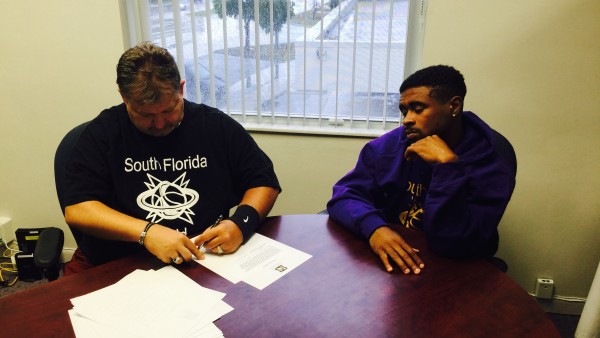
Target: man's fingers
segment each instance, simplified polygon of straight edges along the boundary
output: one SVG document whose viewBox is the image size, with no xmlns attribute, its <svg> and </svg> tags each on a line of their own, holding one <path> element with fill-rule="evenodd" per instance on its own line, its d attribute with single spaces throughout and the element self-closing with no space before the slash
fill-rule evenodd
<svg viewBox="0 0 600 338">
<path fill-rule="evenodd" d="M 217 236 L 217 229 L 212 229 L 208 228 L 210 229 L 206 229 L 203 233 L 196 237 L 195 238 L 198 245 L 200 245 L 211 240 L 215 237 Z"/>
<path fill-rule="evenodd" d="M 392 271 L 392 267 L 390 263 L 390 258 L 400 267 L 402 272 L 406 274 L 414 273 L 419 274 L 424 265 L 417 253 L 410 245 L 408 245 L 400 235 L 388 227 L 379 227 L 372 235 L 369 240 L 372 249 L 380 258 L 388 272 Z"/>
<path fill-rule="evenodd" d="M 401 267 L 404 273 L 410 273 L 411 271 L 416 274 L 419 274 L 424 266 L 422 262 L 413 248 L 406 244 L 405 240 L 401 240 L 398 244 L 400 245 L 395 245 L 391 248 L 392 252 L 390 255 L 395 262 Z"/>
<path fill-rule="evenodd" d="M 407 148 L 404 154 L 404 158 L 409 161 L 414 159 L 417 155 L 418 156 L 416 152 L 412 149 L 411 148 Z"/>
<path fill-rule="evenodd" d="M 401 238 L 399 242 L 398 241 L 399 246 L 394 246 L 394 248 L 402 258 L 405 263 L 409 265 L 412 271 L 416 274 L 420 273 L 420 269 L 425 267 L 418 254 L 418 250 L 415 249 L 407 243 Z"/>
<path fill-rule="evenodd" d="M 190 242 L 186 242 L 186 247 L 189 251 L 189 255 L 186 254 L 184 257 L 185 261 L 189 261 L 194 257 L 197 259 L 203 259 L 204 255 L 203 254 L 192 240 L 188 241 Z"/>
<path fill-rule="evenodd" d="M 402 255 L 398 255 L 398 254 L 394 249 L 390 254 L 390 256 L 394 261 L 400 267 L 402 272 L 405 274 L 409 274 L 412 270 L 407 266 L 411 264 L 403 258 Z"/>
<path fill-rule="evenodd" d="M 219 235 L 219 230 L 212 228 L 214 229 L 208 229 L 200 235 L 194 238 L 193 242 L 198 248 L 202 247 L 207 249 L 212 247 L 208 244 L 216 239 Z"/>
<path fill-rule="evenodd" d="M 393 268 L 389 261 L 387 253 L 386 253 L 383 251 L 381 251 L 379 255 L 381 260 L 382 261 L 387 272 L 392 272 L 393 270 Z"/>
<path fill-rule="evenodd" d="M 420 252 L 419 250 L 415 248 L 409 247 L 408 251 L 407 251 L 410 256 L 416 265 L 417 266 L 421 269 L 425 267 L 424 263 L 423 262 L 420 258 L 418 254 Z"/>
<path fill-rule="evenodd" d="M 421 260 L 418 255 L 413 249 L 413 248 L 410 247 L 406 250 L 401 252 L 400 255 L 401 255 L 403 260 L 409 265 L 414 274 L 419 274 L 424 266 L 423 262 Z"/>
</svg>

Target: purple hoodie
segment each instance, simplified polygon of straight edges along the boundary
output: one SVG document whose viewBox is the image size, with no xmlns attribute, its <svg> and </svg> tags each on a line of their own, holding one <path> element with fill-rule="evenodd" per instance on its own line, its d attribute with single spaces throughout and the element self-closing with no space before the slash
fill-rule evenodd
<svg viewBox="0 0 600 338">
<path fill-rule="evenodd" d="M 495 152 L 492 146 L 493 130 L 472 112 L 462 112 L 464 135 L 462 140 L 453 150 L 461 160 L 456 162 L 430 165 L 419 158 L 408 162 L 403 155 L 406 148 L 413 141 L 406 139 L 403 125 L 367 143 L 360 153 L 356 167 L 333 186 L 333 196 L 327 205 L 328 212 L 335 221 L 368 239 L 376 229 L 387 224 L 395 224 L 424 229 L 430 249 L 439 254 L 451 257 L 492 257 L 497 250 L 499 238 L 497 228 L 515 186 L 515 172 L 508 163 Z"/>
</svg>

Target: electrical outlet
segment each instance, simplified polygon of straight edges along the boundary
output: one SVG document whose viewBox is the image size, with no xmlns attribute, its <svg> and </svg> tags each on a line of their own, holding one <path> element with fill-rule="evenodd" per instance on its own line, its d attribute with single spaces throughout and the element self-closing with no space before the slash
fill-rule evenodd
<svg viewBox="0 0 600 338">
<path fill-rule="evenodd" d="M 545 299 L 552 299 L 554 287 L 554 283 L 553 279 L 547 278 L 538 278 L 536 284 L 535 292 L 535 296 L 536 298 Z"/>
</svg>

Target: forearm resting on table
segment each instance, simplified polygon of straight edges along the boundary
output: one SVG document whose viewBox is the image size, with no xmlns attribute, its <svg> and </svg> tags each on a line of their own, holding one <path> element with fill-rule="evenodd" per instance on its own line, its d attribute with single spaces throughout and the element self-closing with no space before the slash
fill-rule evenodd
<svg viewBox="0 0 600 338">
<path fill-rule="evenodd" d="M 258 213 L 261 219 L 261 220 L 265 218 L 271 210 L 278 196 L 279 192 L 278 190 L 270 187 L 255 187 L 247 190 L 244 195 L 239 205 L 248 205 L 254 208 Z"/>
<path fill-rule="evenodd" d="M 116 240 L 132 242 L 138 241 L 141 233 L 148 221 L 146 221 L 132 217 L 117 211 L 98 201 L 87 201 L 65 207 L 65 220 L 67 224 L 81 231 L 103 239 Z M 246 191 L 240 205 L 245 204 L 252 206 L 258 213 L 262 219 L 269 213 L 274 204 L 279 192 L 277 189 L 266 187 L 256 187 Z"/>
<path fill-rule="evenodd" d="M 143 220 L 132 217 L 115 210 L 98 201 L 87 201 L 65 207 L 65 220 L 67 224 L 81 231 L 103 239 L 126 241 L 131 242 L 135 242 L 139 240 L 140 234 L 144 229 L 147 222 Z"/>
</svg>

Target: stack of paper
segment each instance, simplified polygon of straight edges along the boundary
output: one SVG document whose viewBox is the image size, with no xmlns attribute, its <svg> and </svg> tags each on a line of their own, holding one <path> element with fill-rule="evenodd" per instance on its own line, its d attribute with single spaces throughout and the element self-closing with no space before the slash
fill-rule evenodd
<svg viewBox="0 0 600 338">
<path fill-rule="evenodd" d="M 212 322 L 234 309 L 221 300 L 226 294 L 200 286 L 172 266 L 167 266 L 159 270 L 136 270 L 113 285 L 71 300 L 74 308 L 68 311 L 76 337 L 223 337 L 222 333 Z"/>
</svg>

